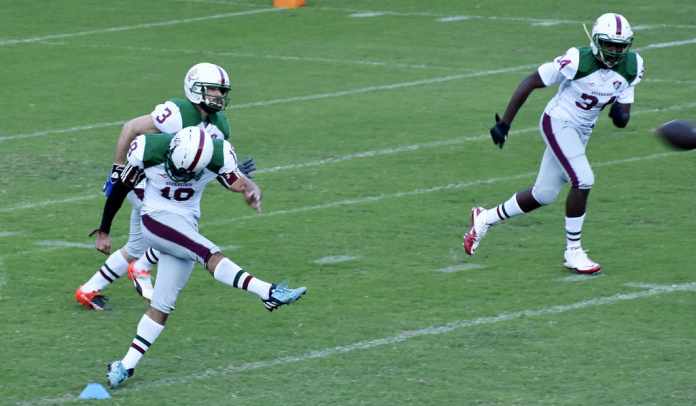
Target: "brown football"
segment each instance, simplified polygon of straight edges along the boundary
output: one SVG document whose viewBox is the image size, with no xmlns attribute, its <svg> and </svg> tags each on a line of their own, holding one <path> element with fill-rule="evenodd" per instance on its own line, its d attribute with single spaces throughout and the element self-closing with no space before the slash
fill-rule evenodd
<svg viewBox="0 0 696 406">
<path fill-rule="evenodd" d="M 662 125 L 656 129 L 656 133 L 660 139 L 664 141 L 668 145 L 676 149 L 687 150 L 696 149 L 696 128 L 693 122 L 685 120 L 672 120 Z"/>
</svg>

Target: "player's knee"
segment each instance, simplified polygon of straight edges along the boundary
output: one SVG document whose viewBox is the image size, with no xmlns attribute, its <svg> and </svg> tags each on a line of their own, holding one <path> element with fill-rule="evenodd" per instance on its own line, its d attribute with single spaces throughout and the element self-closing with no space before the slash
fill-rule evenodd
<svg viewBox="0 0 696 406">
<path fill-rule="evenodd" d="M 175 308 L 175 299 L 163 298 L 165 299 L 153 297 L 151 302 L 150 307 L 147 312 L 148 314 L 153 320 L 164 324 L 168 316 Z M 155 318 L 159 318 L 156 321 Z M 163 320 L 160 322 L 159 320 Z"/>
<path fill-rule="evenodd" d="M 556 199 L 560 191 L 561 190 L 553 188 L 545 187 L 540 187 L 534 186 L 532 190 L 532 196 L 539 204 L 543 205 L 547 205 L 553 203 Z"/>
<path fill-rule="evenodd" d="M 577 188 L 582 189 L 591 189 L 594 184 L 595 180 L 595 179 L 594 175 L 592 171 L 589 171 L 586 173 L 578 179 L 578 183 Z"/>
</svg>

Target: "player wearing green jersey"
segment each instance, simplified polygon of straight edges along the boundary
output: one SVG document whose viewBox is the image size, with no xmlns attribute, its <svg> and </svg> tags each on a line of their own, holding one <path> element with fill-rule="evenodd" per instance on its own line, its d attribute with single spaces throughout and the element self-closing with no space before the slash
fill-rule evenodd
<svg viewBox="0 0 696 406">
<path fill-rule="evenodd" d="M 105 204 L 100 226 L 95 232 L 97 249 L 106 253 L 110 252 L 111 242 L 109 234 L 112 221 L 128 192 L 146 178 L 141 217 L 141 225 L 145 242 L 159 253 L 158 275 L 149 308 L 139 322 L 136 334 L 125 357 L 108 365 L 107 378 L 111 387 L 117 387 L 132 375 L 136 365 L 163 330 L 168 316 L 174 309 L 178 294 L 186 285 L 196 262 L 200 263 L 219 281 L 230 286 L 248 291 L 258 296 L 269 311 L 298 300 L 306 291 L 305 287 L 290 289 L 285 285 L 275 285 L 252 276 L 224 255 L 216 245 L 199 233 L 200 202 L 205 186 L 216 179 L 229 190 L 242 193 L 247 203 L 257 211 L 261 211 L 261 191 L 256 184 L 238 170 L 236 156 L 230 142 L 214 139 L 200 127 L 185 127 L 174 136 L 165 134 L 138 136 L 130 145 L 128 161 Z"/>
<path fill-rule="evenodd" d="M 496 114 L 496 124 L 490 130 L 494 143 L 502 148 L 513 120 L 519 109 L 533 90 L 558 84 L 558 91 L 547 105 L 540 121 L 540 130 L 546 145 L 537 178 L 532 187 L 514 194 L 510 199 L 488 210 L 481 207 L 472 207 L 470 228 L 464 237 L 463 245 L 467 254 L 473 255 L 481 240 L 491 226 L 515 216 L 527 213 L 554 201 L 565 183 L 571 183 L 566 202 L 566 249 L 564 253 L 564 266 L 578 273 L 589 274 L 600 272 L 601 266 L 589 258 L 581 245 L 581 235 L 589 192 L 594 182 L 594 176 L 585 152 L 591 133 L 602 110 L 611 104 L 609 115 L 615 127 L 624 128 L 628 123 L 636 85 L 642 80 L 644 69 L 643 59 L 637 53 L 629 51 L 633 41 L 633 32 L 627 20 L 619 14 L 607 13 L 597 19 L 592 30 L 590 48 L 571 48 L 553 61 L 542 65 L 521 83 L 513 95 L 502 118 Z"/>
<path fill-rule="evenodd" d="M 224 112 L 228 102 L 230 82 L 227 72 L 220 66 L 208 63 L 199 63 L 190 68 L 184 79 L 184 91 L 187 99 L 173 98 L 159 105 L 149 114 L 135 118 L 125 123 L 118 140 L 111 175 L 105 184 L 105 195 L 108 197 L 115 179 L 119 177 L 125 163 L 126 153 L 130 144 L 137 135 L 148 133 L 165 133 L 174 134 L 186 126 L 197 126 L 204 129 L 215 139 L 228 139 L 230 135 L 230 127 Z M 144 190 L 144 185 L 139 185 L 127 196 L 132 205 L 129 238 L 127 244 L 109 256 L 105 262 L 91 278 L 76 290 L 75 297 L 79 303 L 90 309 L 100 310 L 104 308 L 106 299 L 102 294 L 103 290 L 126 273 L 142 296 L 149 300 L 153 289 L 150 274 L 151 267 L 157 263 L 159 255 L 156 250 L 146 248 L 140 228 L 140 212 Z M 247 175 L 256 168 L 252 158 L 240 165 L 240 170 Z"/>
</svg>

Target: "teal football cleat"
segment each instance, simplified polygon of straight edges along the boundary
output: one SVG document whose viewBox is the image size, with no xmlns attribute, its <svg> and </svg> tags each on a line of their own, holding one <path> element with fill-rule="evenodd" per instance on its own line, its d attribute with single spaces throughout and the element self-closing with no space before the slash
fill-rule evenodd
<svg viewBox="0 0 696 406">
<path fill-rule="evenodd" d="M 131 376 L 133 375 L 133 369 L 127 370 L 121 361 L 115 361 L 107 365 L 107 372 L 106 376 L 110 387 L 115 388 L 119 386 L 124 382 Z"/>
<path fill-rule="evenodd" d="M 271 291 L 268 299 L 262 301 L 267 310 L 272 312 L 274 310 L 284 305 L 290 304 L 298 300 L 306 293 L 307 289 L 306 287 L 301 287 L 292 289 L 288 287 L 287 282 L 282 282 L 278 285 L 272 284 Z"/>
</svg>

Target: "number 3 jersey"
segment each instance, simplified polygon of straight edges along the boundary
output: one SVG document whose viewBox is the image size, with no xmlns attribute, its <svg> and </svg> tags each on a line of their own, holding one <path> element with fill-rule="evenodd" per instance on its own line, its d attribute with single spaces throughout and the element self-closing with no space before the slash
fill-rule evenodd
<svg viewBox="0 0 696 406">
<path fill-rule="evenodd" d="M 588 129 L 593 127 L 604 107 L 614 102 L 625 104 L 633 103 L 635 86 L 641 81 L 644 73 L 644 65 L 642 57 L 638 54 L 633 52 L 628 52 L 622 61 L 611 68 L 607 68 L 598 61 L 589 47 L 577 48 L 573 47 L 568 50 L 565 55 L 557 57 L 553 62 L 545 63 L 538 68 L 538 72 L 545 85 L 549 86 L 560 83 L 558 91 L 545 107 L 545 113 L 554 118 L 569 122 L 574 125 Z"/>
<path fill-rule="evenodd" d="M 139 136 L 132 142 L 128 155 L 128 165 L 140 169 L 144 174 L 146 180 L 143 203 L 141 213 L 145 214 L 160 211 L 166 211 L 181 215 L 197 224 L 200 217 L 200 202 L 203 191 L 208 183 L 217 178 L 223 185 L 228 186 L 242 176 L 238 171 L 236 155 L 232 146 L 228 141 L 217 139 L 213 141 L 213 155 L 210 163 L 199 176 L 187 182 L 176 182 L 169 177 L 165 168 L 165 162 L 168 158 L 169 145 L 173 135 L 169 134 L 148 134 Z"/>
<path fill-rule="evenodd" d="M 201 113 L 188 99 L 173 98 L 157 106 L 150 114 L 157 129 L 162 133 L 173 134 L 186 127 L 193 126 L 197 126 L 205 130 L 214 139 L 228 139 L 230 134 L 230 127 L 227 119 L 223 112 L 217 112 L 210 114 L 206 120 L 203 120 Z"/>
</svg>

